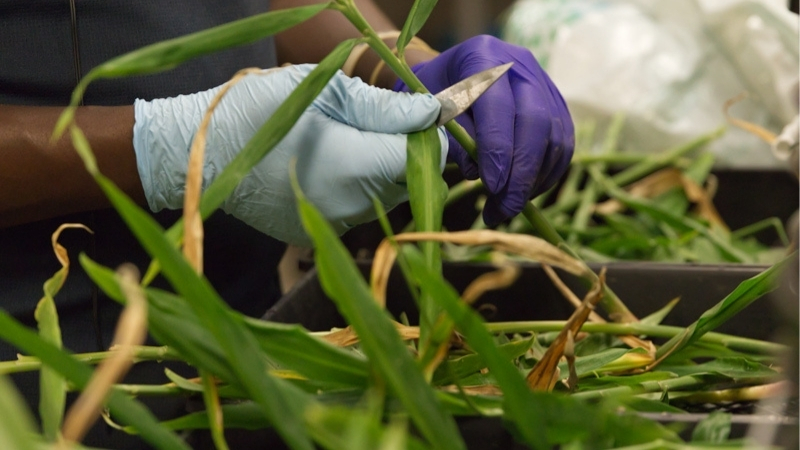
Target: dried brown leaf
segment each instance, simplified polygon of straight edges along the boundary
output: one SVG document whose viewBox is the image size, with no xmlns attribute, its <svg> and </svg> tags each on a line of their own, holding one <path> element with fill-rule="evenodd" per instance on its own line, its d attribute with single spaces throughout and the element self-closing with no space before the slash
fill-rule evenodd
<svg viewBox="0 0 800 450">
<path fill-rule="evenodd" d="M 520 274 L 520 269 L 518 265 L 510 262 L 498 253 L 492 253 L 492 262 L 498 267 L 498 270 L 482 274 L 470 283 L 464 291 L 461 296 L 464 302 L 471 304 L 475 302 L 481 295 L 490 290 L 504 289 L 514 283 Z"/>
<path fill-rule="evenodd" d="M 440 387 L 440 390 L 452 393 L 458 393 L 462 392 L 468 395 L 502 396 L 502 392 L 498 386 L 486 384 L 488 385 L 462 386 L 460 391 L 457 385 L 449 385 Z"/>
<path fill-rule="evenodd" d="M 605 267 L 600 272 L 597 282 L 586 295 L 580 307 L 574 312 L 557 337 L 534 367 L 528 374 L 526 378 L 529 387 L 533 390 L 540 390 L 547 391 L 551 390 L 558 379 L 558 363 L 563 355 L 570 333 L 574 336 L 580 329 L 594 307 L 602 299 L 605 282 Z"/>
<path fill-rule="evenodd" d="M 147 334 L 147 304 L 143 291 L 138 284 L 139 276 L 137 268 L 130 264 L 125 264 L 117 270 L 118 281 L 127 301 L 126 306 L 120 315 L 114 337 L 114 355 L 100 363 L 83 392 L 69 410 L 65 418 L 62 430 L 62 434 L 65 442 L 79 442 L 100 415 L 102 406 L 109 391 L 116 382 L 120 380 L 133 364 L 135 355 L 134 347 L 143 343 Z"/>
<path fill-rule="evenodd" d="M 582 304 L 580 299 L 574 294 L 558 276 L 557 274 L 550 266 L 543 264 L 542 266 L 545 272 L 559 291 L 575 308 L 579 308 Z M 631 348 L 644 348 L 654 355 L 656 349 L 652 341 L 642 339 L 632 335 L 618 336 L 620 340 Z M 587 320 L 595 323 L 606 323 L 605 319 L 594 311 L 591 311 Z"/>
<path fill-rule="evenodd" d="M 202 192 L 203 166 L 207 131 L 213 112 L 229 89 L 249 74 L 259 72 L 266 72 L 256 68 L 248 68 L 238 71 L 220 90 L 211 101 L 203 117 L 200 125 L 192 141 L 186 178 L 186 185 L 184 199 L 184 243 L 183 248 L 184 254 L 189 262 L 198 273 L 202 273 L 203 261 L 203 229 L 202 218 L 199 211 L 199 205 Z"/>
<path fill-rule="evenodd" d="M 429 241 L 445 242 L 461 245 L 474 245 L 491 246 L 494 250 L 520 256 L 524 258 L 555 266 L 575 275 L 585 275 L 588 268 L 578 260 L 572 257 L 562 250 L 542 239 L 531 235 L 507 233 L 493 230 L 468 230 L 453 232 L 433 232 L 403 233 L 395 236 L 391 239 L 398 243 Z M 376 251 L 371 274 L 371 283 L 373 296 L 379 304 L 385 306 L 386 287 L 391 269 L 396 258 L 397 252 L 391 240 L 384 239 Z"/>
<path fill-rule="evenodd" d="M 776 134 L 756 124 L 740 119 L 734 117 L 730 115 L 729 110 L 733 105 L 750 96 L 747 92 L 743 92 L 725 102 L 723 106 L 723 112 L 727 120 L 732 124 L 758 137 L 770 145 L 777 137 Z"/>
</svg>

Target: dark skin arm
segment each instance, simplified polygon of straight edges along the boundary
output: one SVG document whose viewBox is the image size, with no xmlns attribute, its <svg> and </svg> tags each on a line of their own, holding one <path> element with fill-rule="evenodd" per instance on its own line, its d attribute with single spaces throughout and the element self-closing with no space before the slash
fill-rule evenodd
<svg viewBox="0 0 800 450">
<path fill-rule="evenodd" d="M 0 105 L 0 153 L 3 157 L 0 173 L 2 188 L 0 192 L 0 228 L 73 213 L 99 209 L 109 205 L 104 195 L 86 170 L 76 151 L 72 147 L 68 134 L 53 145 L 49 143 L 56 121 L 64 108 L 58 107 L 45 107 Z M 144 205 L 146 202 L 138 174 L 132 142 L 132 130 L 134 121 L 133 106 L 107 107 L 80 107 L 76 115 L 77 122 L 90 141 L 101 171 L 110 178 L 138 203 Z"/>
<path fill-rule="evenodd" d="M 81 160 L 73 148 L 67 134 L 54 145 L 49 142 L 55 123 L 64 108 L 0 105 L 0 154 L 4 158 L 0 170 L 0 228 L 26 223 L 67 214 L 109 207 L 109 202 L 86 171 Z M 140 205 L 147 205 L 139 177 L 132 142 L 133 106 L 127 105 L 115 107 L 79 107 L 76 116 L 77 122 L 86 135 L 98 160 L 100 171 L 114 182 Z M 275 37 L 279 63 L 317 63 L 332 50 L 337 43 L 361 35 L 338 11 L 325 11 L 314 18 Z M 379 32 L 397 29 L 372 1 L 358 0 L 357 5 L 368 22 Z M 361 57 L 354 74 L 367 81 L 379 60 L 378 55 L 370 50 Z M 316 3 L 320 0 L 273 0 L 271 9 L 280 9 Z M 384 68 L 375 84 L 390 90 L 397 78 L 388 68 Z M 433 55 L 419 51 L 409 50 L 405 56 L 410 64 L 432 59 Z M 386 43 L 392 48 L 394 40 L 389 38 Z"/>
</svg>

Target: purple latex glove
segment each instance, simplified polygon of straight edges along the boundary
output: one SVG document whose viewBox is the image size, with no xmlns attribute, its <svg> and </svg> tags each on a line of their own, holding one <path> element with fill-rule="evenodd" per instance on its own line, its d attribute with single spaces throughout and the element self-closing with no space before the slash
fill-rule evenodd
<svg viewBox="0 0 800 450">
<path fill-rule="evenodd" d="M 514 63 L 510 70 L 481 96 L 466 113 L 455 119 L 477 140 L 477 165 L 450 134 L 448 160 L 457 163 L 466 179 L 481 178 L 490 194 L 485 205 L 483 216 L 486 225 L 493 226 L 518 214 L 529 200 L 553 186 L 563 174 L 568 166 L 574 150 L 574 126 L 565 102 L 550 79 L 527 49 L 504 42 L 492 36 L 477 36 L 451 48 L 429 61 L 417 65 L 411 68 L 430 92 L 436 93 L 478 72 L 509 62 Z M 395 91 L 409 89 L 401 80 L 394 87 Z"/>
</svg>

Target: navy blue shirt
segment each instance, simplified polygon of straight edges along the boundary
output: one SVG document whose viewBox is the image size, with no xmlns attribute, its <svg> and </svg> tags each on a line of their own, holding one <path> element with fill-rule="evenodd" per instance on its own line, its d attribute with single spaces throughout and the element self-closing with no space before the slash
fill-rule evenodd
<svg viewBox="0 0 800 450">
<path fill-rule="evenodd" d="M 136 0 L 0 0 L 0 104 L 35 105 L 66 105 L 78 79 L 95 66 L 111 58 L 151 43 L 179 36 L 266 11 L 269 3 L 263 0 Z M 42 284 L 60 267 L 50 246 L 50 236 L 62 222 L 79 222 L 91 227 L 94 236 L 80 230 L 65 230 L 60 241 L 67 248 L 72 262 L 70 275 L 55 301 L 60 315 L 64 345 L 75 353 L 108 349 L 119 309 L 116 303 L 99 293 L 81 269 L 76 257 L 83 251 L 99 262 L 113 268 L 124 262 L 133 262 L 144 272 L 150 260 L 113 210 L 104 210 L 32 223 L 0 230 L 0 306 L 28 325 L 35 326 L 33 311 L 42 294 Z M 253 316 L 260 316 L 279 296 L 276 266 L 286 246 L 219 211 L 206 222 L 205 273 L 224 299 L 237 309 Z M 170 71 L 144 76 L 96 81 L 87 90 L 84 101 L 88 105 L 129 105 L 137 98 L 150 99 L 193 93 L 223 84 L 240 68 L 275 66 L 275 46 L 270 38 L 256 43 L 196 59 Z M 14 377 L 19 387 L 33 405 L 38 387 L 33 377 Z M 170 211 L 155 215 L 165 228 L 180 216 L 180 212 Z M 0 360 L 14 359 L 18 350 L 0 341 Z M 159 374 L 164 367 L 154 369 Z"/>
</svg>

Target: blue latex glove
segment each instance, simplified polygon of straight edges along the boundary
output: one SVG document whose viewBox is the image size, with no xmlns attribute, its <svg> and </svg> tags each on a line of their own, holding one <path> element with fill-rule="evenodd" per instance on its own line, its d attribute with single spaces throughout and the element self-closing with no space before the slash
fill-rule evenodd
<svg viewBox="0 0 800 450">
<path fill-rule="evenodd" d="M 299 245 L 311 245 L 298 216 L 295 197 L 290 182 L 290 162 L 296 158 L 296 173 L 303 192 L 341 234 L 355 225 L 376 219 L 371 197 L 377 197 L 387 210 L 408 199 L 405 182 L 406 148 L 406 133 L 426 128 L 434 122 L 439 112 L 439 103 L 430 95 L 398 93 L 373 87 L 338 72 L 286 136 L 248 175 L 224 203 L 222 209 L 264 233 L 286 242 Z M 138 169 L 151 211 L 182 208 L 189 149 L 204 112 L 220 87 L 199 93 L 150 101 L 136 100 L 135 106 L 134 144 Z M 310 71 L 314 65 L 298 65 L 249 75 L 230 89 L 214 112 L 208 133 L 202 186 L 207 187 Z M 439 131 L 444 156 L 447 152 L 447 140 L 444 132 Z"/>
<path fill-rule="evenodd" d="M 476 140 L 478 151 L 477 165 L 450 135 L 448 160 L 456 162 L 467 179 L 481 178 L 490 193 L 484 208 L 483 218 L 487 225 L 492 226 L 518 214 L 529 200 L 553 186 L 567 169 L 574 150 L 574 127 L 566 105 L 559 92 L 528 50 L 522 47 L 512 45 L 490 36 L 477 36 L 447 50 L 432 60 L 414 66 L 413 70 L 429 91 L 436 93 L 475 73 L 509 62 L 514 63 L 507 75 L 499 80 L 473 104 L 472 108 L 456 119 Z M 396 91 L 409 90 L 400 80 L 395 87 Z"/>
</svg>

